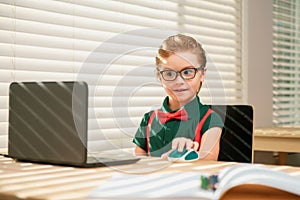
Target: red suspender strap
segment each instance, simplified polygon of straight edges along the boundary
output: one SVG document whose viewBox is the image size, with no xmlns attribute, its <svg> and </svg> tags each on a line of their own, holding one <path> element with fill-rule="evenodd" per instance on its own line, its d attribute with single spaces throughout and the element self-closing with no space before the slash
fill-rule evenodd
<svg viewBox="0 0 300 200">
<path fill-rule="evenodd" d="M 208 110 L 204 116 L 199 122 L 196 128 L 195 135 L 195 139 L 193 140 L 199 143 L 199 147 L 198 150 L 200 149 L 201 141 L 201 131 L 204 123 L 209 115 L 213 112 L 215 112 L 211 109 L 208 109 Z M 150 116 L 147 124 L 146 131 L 146 137 L 147 153 L 149 157 L 150 155 L 150 128 L 153 120 L 155 116 L 157 111 L 153 111 Z"/>
<path fill-rule="evenodd" d="M 151 114 L 147 124 L 146 131 L 146 137 L 147 153 L 149 157 L 150 155 L 150 131 L 151 125 L 156 113 L 156 111 L 153 111 Z"/>
<path fill-rule="evenodd" d="M 201 131 L 204 123 L 209 115 L 213 112 L 214 112 L 213 110 L 209 108 L 205 115 L 204 116 L 199 122 L 196 129 L 195 133 L 195 137 L 194 141 L 199 143 L 198 151 L 200 149 L 201 141 Z"/>
</svg>

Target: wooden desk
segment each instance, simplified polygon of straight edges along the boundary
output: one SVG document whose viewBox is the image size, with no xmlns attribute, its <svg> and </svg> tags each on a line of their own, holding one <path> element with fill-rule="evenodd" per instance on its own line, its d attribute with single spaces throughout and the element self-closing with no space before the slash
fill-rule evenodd
<svg viewBox="0 0 300 200">
<path fill-rule="evenodd" d="M 131 173 L 147 173 L 168 172 L 197 171 L 215 173 L 228 166 L 238 164 L 233 162 L 223 162 L 201 161 L 190 163 L 178 163 L 174 164 L 158 159 L 141 159 L 137 164 L 111 167 L 87 168 L 88 169 L 36 164 L 21 162 L 15 162 L 14 160 L 0 156 L 0 199 L 50 199 L 54 200 L 73 199 L 85 199 L 91 190 L 95 189 L 100 183 L 110 178 L 112 174 L 116 172 Z M 300 168 L 287 166 L 268 166 L 271 168 L 275 168 L 282 171 L 293 174 L 300 177 Z M 231 193 L 228 198 L 226 196 L 222 199 L 249 199 L 249 195 L 255 195 L 256 193 L 250 190 L 248 193 L 237 191 L 238 197 L 234 198 Z M 283 199 L 287 196 L 281 196 L 277 194 L 278 199 Z"/>
<path fill-rule="evenodd" d="M 256 129 L 254 131 L 254 150 L 279 152 L 279 164 L 285 164 L 286 162 L 287 153 L 290 152 L 295 152 L 300 153 L 300 127 L 272 127 L 268 128 L 264 128 Z"/>
</svg>

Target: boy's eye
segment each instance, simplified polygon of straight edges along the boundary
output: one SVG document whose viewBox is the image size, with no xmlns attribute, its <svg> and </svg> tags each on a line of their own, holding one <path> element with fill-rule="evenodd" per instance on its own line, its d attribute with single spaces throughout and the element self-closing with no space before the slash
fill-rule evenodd
<svg viewBox="0 0 300 200">
<path fill-rule="evenodd" d="M 185 75 L 189 75 L 193 73 L 193 70 L 191 69 L 186 69 L 181 72 Z"/>
<path fill-rule="evenodd" d="M 172 77 L 174 76 L 174 71 L 165 71 L 165 76 Z"/>
</svg>

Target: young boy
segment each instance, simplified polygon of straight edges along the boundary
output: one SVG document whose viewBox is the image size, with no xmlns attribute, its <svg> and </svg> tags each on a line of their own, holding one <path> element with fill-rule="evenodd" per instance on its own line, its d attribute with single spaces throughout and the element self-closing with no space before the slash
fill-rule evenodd
<svg viewBox="0 0 300 200">
<path fill-rule="evenodd" d="M 158 50 L 156 60 L 157 78 L 161 83 L 167 95 L 162 105 L 161 109 L 145 113 L 139 128 L 136 133 L 132 141 L 136 144 L 135 151 L 135 155 L 143 155 L 160 156 L 165 160 L 171 151 L 177 149 L 181 153 L 185 147 L 188 150 L 192 148 L 199 153 L 200 159 L 213 160 L 217 160 L 219 152 L 219 144 L 223 123 L 219 115 L 211 110 L 209 106 L 201 104 L 198 94 L 204 80 L 206 69 L 206 57 L 205 52 L 200 44 L 194 38 L 181 34 L 169 37 L 165 40 Z"/>
</svg>

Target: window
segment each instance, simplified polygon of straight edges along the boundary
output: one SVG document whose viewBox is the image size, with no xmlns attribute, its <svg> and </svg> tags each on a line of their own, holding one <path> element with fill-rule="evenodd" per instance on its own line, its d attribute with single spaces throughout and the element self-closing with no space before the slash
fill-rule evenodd
<svg viewBox="0 0 300 200">
<path fill-rule="evenodd" d="M 29 0 L 1 0 L 0 7 L 0 134 L 0 150 L 4 152 L 7 147 L 8 133 L 8 100 L 9 84 L 14 81 L 57 81 L 80 80 L 86 81 L 90 88 L 89 113 L 92 118 L 89 122 L 89 149 L 93 151 L 102 148 L 108 149 L 116 147 L 121 148 L 131 147 L 131 138 L 134 134 L 144 112 L 160 105 L 164 96 L 164 92 L 155 78 L 154 69 L 154 58 L 157 48 L 166 37 L 179 32 L 193 36 L 201 42 L 207 51 L 209 59 L 207 77 L 200 94 L 202 102 L 212 104 L 223 104 L 244 103 L 242 88 L 241 15 L 241 2 L 237 0 L 214 0 L 210 1 L 194 0 L 162 0 L 153 2 L 152 0 L 123 0 L 81 1 L 71 0 L 51 1 Z"/>
<path fill-rule="evenodd" d="M 273 17 L 274 21 L 273 26 L 273 117 L 274 115 L 273 121 L 274 125 L 278 126 L 289 125 L 300 125 L 300 24 L 300 2 L 296 0 L 284 1 L 286 0 L 273 0 Z"/>
</svg>

